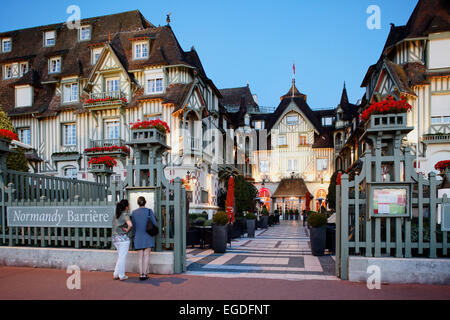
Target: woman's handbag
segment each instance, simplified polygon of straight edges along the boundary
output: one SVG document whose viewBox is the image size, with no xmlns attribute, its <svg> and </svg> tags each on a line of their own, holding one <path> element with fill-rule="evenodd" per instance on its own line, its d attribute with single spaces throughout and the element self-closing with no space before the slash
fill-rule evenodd
<svg viewBox="0 0 450 320">
<path fill-rule="evenodd" d="M 146 230 L 149 235 L 153 237 L 157 236 L 159 234 L 159 230 L 158 227 L 153 224 L 150 218 L 150 211 L 149 209 L 149 214 L 147 223 Z"/>
</svg>

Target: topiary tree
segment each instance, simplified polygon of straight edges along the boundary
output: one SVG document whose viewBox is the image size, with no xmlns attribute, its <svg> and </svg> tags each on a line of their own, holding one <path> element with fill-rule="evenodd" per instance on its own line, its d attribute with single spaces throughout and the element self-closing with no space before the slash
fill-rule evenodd
<svg viewBox="0 0 450 320">
<path fill-rule="evenodd" d="M 327 198 L 327 202 L 330 209 L 335 210 L 336 210 L 336 181 L 339 171 L 336 171 L 332 176 L 330 180 L 331 180 L 330 183 L 328 190 Z"/>
<path fill-rule="evenodd" d="M 25 153 L 23 148 L 18 147 L 14 152 L 10 152 L 7 159 L 7 169 L 24 172 L 28 172 L 29 170 L 28 161 L 25 156 Z M 17 133 L 10 119 L 4 110 L 0 106 L 0 129 L 5 129 Z"/>
<path fill-rule="evenodd" d="M 252 184 L 245 180 L 243 176 L 237 176 L 235 180 L 235 198 L 236 212 L 240 214 L 246 211 L 253 212 L 255 208 L 255 200 L 257 193 L 256 187 Z"/>
</svg>

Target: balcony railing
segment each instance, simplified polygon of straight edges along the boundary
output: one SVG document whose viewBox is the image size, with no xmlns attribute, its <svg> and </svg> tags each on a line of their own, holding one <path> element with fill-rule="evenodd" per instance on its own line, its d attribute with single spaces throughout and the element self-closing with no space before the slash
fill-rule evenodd
<svg viewBox="0 0 450 320">
<path fill-rule="evenodd" d="M 105 139 L 101 140 L 89 140 L 89 148 L 85 150 L 86 155 L 91 156 L 105 155 L 114 156 L 114 155 L 119 156 L 127 156 L 129 153 L 129 149 L 126 145 L 124 140 L 120 139 Z M 103 150 L 88 150 L 94 148 L 100 148 Z M 112 147 L 123 147 L 122 149 L 118 148 L 109 148 Z"/>
<path fill-rule="evenodd" d="M 125 146 L 125 141 L 119 138 L 117 139 L 110 139 L 94 140 L 90 140 L 90 148 L 99 148 L 115 146 Z"/>
<path fill-rule="evenodd" d="M 126 94 L 121 91 L 110 91 L 112 92 L 107 92 L 93 93 L 89 94 L 89 98 L 83 103 L 86 108 L 92 108 L 101 109 L 111 107 L 117 107 L 126 106 L 128 102 Z"/>
<path fill-rule="evenodd" d="M 423 142 L 427 144 L 435 144 L 450 143 L 450 134 L 431 134 L 427 135 L 424 135 L 423 138 Z"/>
</svg>

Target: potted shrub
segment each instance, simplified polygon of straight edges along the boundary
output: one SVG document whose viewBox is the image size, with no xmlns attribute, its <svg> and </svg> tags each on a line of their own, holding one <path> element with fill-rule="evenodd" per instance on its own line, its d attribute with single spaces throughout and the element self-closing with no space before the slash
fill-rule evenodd
<svg viewBox="0 0 450 320">
<path fill-rule="evenodd" d="M 295 220 L 298 220 L 299 218 L 299 211 L 297 210 L 295 210 L 294 213 Z"/>
<path fill-rule="evenodd" d="M 324 253 L 326 245 L 326 232 L 327 216 L 325 213 L 315 212 L 310 213 L 308 218 L 308 222 L 311 227 L 310 235 L 311 249 L 313 256 L 322 256 Z"/>
<path fill-rule="evenodd" d="M 212 238 L 213 249 L 215 253 L 223 253 L 226 251 L 227 239 L 228 239 L 227 226 L 229 219 L 228 215 L 223 211 L 218 211 L 213 217 L 213 240 Z"/>
<path fill-rule="evenodd" d="M 261 215 L 262 221 L 262 228 L 266 229 L 267 227 L 268 229 L 268 223 L 269 213 L 266 207 L 267 206 L 264 206 L 261 213 L 262 217 Z"/>
<path fill-rule="evenodd" d="M 254 214 L 250 212 L 245 216 L 246 220 L 247 232 L 249 238 L 254 238 L 255 236 L 256 218 L 255 214 Z"/>
</svg>

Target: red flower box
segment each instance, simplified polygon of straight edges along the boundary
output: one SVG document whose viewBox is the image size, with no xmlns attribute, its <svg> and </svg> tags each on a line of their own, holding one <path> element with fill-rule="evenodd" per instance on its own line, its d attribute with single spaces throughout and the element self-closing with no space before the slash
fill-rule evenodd
<svg viewBox="0 0 450 320">
<path fill-rule="evenodd" d="M 450 167 L 450 160 L 443 160 L 445 161 L 441 161 L 436 164 L 435 167 L 436 170 L 443 171 L 447 168 Z"/>
<path fill-rule="evenodd" d="M 388 96 L 385 100 L 371 104 L 369 107 L 364 110 L 360 116 L 360 120 L 364 122 L 368 121 L 372 115 L 377 114 L 395 114 L 408 112 L 412 109 L 411 105 L 407 103 L 405 98 L 402 98 L 402 100 L 395 100 L 392 96 Z"/>
<path fill-rule="evenodd" d="M 0 129 L 0 138 L 3 139 L 11 141 L 12 140 L 19 140 L 18 135 L 15 133 L 9 130 L 5 129 Z"/>
<path fill-rule="evenodd" d="M 130 149 L 128 147 L 124 146 L 111 146 L 107 147 L 99 147 L 89 148 L 85 149 L 85 152 L 88 153 L 93 153 L 112 152 L 121 151 L 128 154 L 130 153 Z"/>
<path fill-rule="evenodd" d="M 126 98 L 120 98 L 106 97 L 108 98 L 98 99 L 89 99 L 84 102 L 87 104 L 91 104 L 99 102 L 107 102 L 120 100 L 125 103 L 127 103 L 128 102 Z"/>
<path fill-rule="evenodd" d="M 170 133 L 170 129 L 167 123 L 161 120 L 157 120 L 141 121 L 138 118 L 138 122 L 134 123 L 130 123 L 131 127 L 131 130 L 150 129 L 156 129 L 165 134 Z"/>
<path fill-rule="evenodd" d="M 108 167 L 113 167 L 117 166 L 117 162 L 113 158 L 108 156 L 103 156 L 105 157 L 99 157 L 91 158 L 88 163 L 89 165 L 89 166 L 97 164 L 103 164 Z"/>
</svg>

